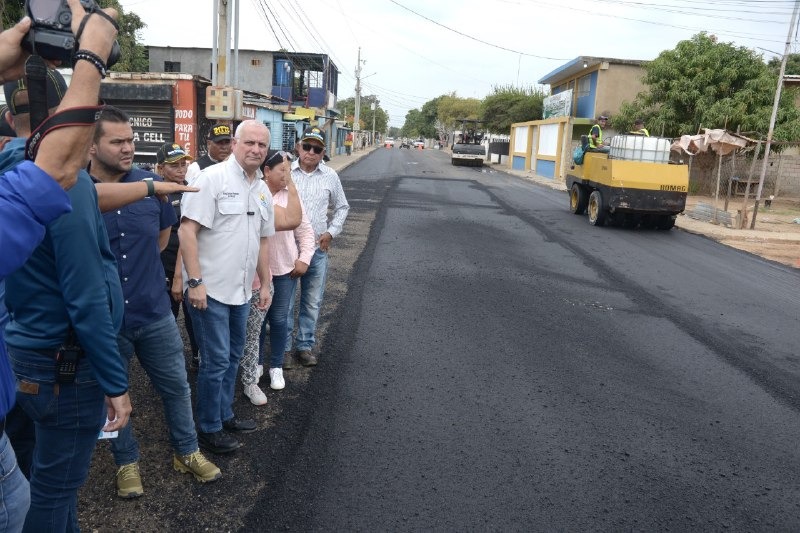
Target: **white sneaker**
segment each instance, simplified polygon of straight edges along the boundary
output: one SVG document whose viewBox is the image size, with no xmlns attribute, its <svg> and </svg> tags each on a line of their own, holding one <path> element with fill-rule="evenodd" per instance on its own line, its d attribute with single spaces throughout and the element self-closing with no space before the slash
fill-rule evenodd
<svg viewBox="0 0 800 533">
<path fill-rule="evenodd" d="M 267 398 L 263 391 L 260 389 L 256 383 L 254 383 L 249 385 L 245 385 L 244 390 L 244 394 L 250 399 L 251 403 L 257 406 L 264 405 L 267 403 Z"/>
<path fill-rule="evenodd" d="M 270 382 L 270 387 L 274 390 L 280 390 L 284 389 L 285 385 L 285 381 L 283 377 L 283 372 L 282 368 L 269 368 Z"/>
<path fill-rule="evenodd" d="M 256 369 L 256 381 L 258 382 L 263 375 L 263 369 L 264 369 L 263 365 L 259 364 Z"/>
</svg>

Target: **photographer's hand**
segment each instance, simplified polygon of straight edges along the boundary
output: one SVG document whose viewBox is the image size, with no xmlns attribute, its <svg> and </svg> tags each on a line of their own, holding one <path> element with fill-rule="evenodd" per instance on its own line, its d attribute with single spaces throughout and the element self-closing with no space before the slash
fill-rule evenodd
<svg viewBox="0 0 800 533">
<path fill-rule="evenodd" d="M 41 139 L 35 161 L 36 165 L 47 173 L 66 190 L 76 183 L 79 170 L 85 167 L 95 124 L 77 124 L 53 130 Z M 79 60 L 75 64 L 70 85 L 58 109 L 59 112 L 70 108 L 94 106 L 98 106 L 101 75 L 97 67 L 89 61 Z M 113 23 L 100 15 L 94 14 L 86 20 L 81 37 L 80 48 L 91 52 L 102 58 L 108 58 L 118 31 Z M 72 15 L 72 31 L 77 32 L 87 13 L 78 0 L 68 0 Z M 111 17 L 116 19 L 117 13 L 113 8 L 102 10 Z"/>
<path fill-rule="evenodd" d="M 18 79 L 24 76 L 24 64 L 28 54 L 21 47 L 20 43 L 30 29 L 31 21 L 30 17 L 25 17 L 14 26 L 0 33 L 0 82 L 13 81 Z"/>
</svg>

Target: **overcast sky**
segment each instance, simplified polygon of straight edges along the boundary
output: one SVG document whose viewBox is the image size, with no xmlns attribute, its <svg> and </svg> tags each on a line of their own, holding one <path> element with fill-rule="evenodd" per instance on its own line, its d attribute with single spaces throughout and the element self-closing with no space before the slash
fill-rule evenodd
<svg viewBox="0 0 800 533">
<path fill-rule="evenodd" d="M 481 0 L 240 0 L 240 48 L 274 51 L 283 48 L 290 51 L 328 54 L 340 71 L 338 97 L 345 98 L 355 95 L 355 72 L 359 46 L 362 60 L 362 95 L 377 94 L 382 108 L 390 114 L 390 126 L 402 126 L 407 112 L 438 96 L 455 91 L 458 96 L 484 98 L 496 86 L 530 86 L 561 65 L 581 55 L 646 60 L 703 30 L 718 36 L 720 40 L 756 50 L 768 59 L 783 54 L 795 0 Z M 215 0 L 120 0 L 126 11 L 137 13 L 147 25 L 140 35 L 146 45 L 212 47 L 212 11 Z"/>
</svg>

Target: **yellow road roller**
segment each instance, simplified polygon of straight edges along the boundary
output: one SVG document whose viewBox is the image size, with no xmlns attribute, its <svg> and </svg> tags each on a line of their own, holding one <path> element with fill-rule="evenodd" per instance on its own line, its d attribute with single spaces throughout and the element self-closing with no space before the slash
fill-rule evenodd
<svg viewBox="0 0 800 533">
<path fill-rule="evenodd" d="M 611 139 L 610 151 L 606 152 L 585 151 L 582 158 L 575 156 L 575 165 L 567 172 L 566 183 L 569 192 L 570 212 L 581 215 L 588 212 L 589 223 L 598 227 L 607 224 L 633 228 L 640 226 L 650 228 L 669 230 L 674 226 L 677 215 L 684 211 L 688 189 L 688 166 L 669 162 L 670 139 L 635 135 L 617 135 Z"/>
</svg>

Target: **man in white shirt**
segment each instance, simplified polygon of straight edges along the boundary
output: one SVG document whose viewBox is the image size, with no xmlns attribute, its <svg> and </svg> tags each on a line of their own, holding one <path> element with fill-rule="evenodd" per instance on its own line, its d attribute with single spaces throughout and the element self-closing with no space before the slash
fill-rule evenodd
<svg viewBox="0 0 800 533">
<path fill-rule="evenodd" d="M 213 453 L 230 453 L 239 447 L 239 442 L 229 433 L 256 431 L 256 421 L 236 419 L 232 409 L 237 372 L 244 347 L 246 325 L 253 281 L 256 273 L 264 280 L 270 279 L 268 244 L 267 237 L 275 233 L 275 215 L 272 204 L 272 197 L 262 178 L 260 167 L 266 157 L 270 140 L 269 130 L 261 122 L 246 120 L 237 128 L 232 144 L 232 156 L 222 163 L 209 167 L 196 178 L 195 182 L 200 191 L 196 196 L 184 195 L 181 206 L 182 218 L 179 234 L 184 273 L 184 287 L 195 334 L 202 354 L 197 380 L 197 405 L 198 439 L 201 447 Z M 269 282 L 261 287 L 259 307 L 266 309 L 271 301 Z"/>
<path fill-rule="evenodd" d="M 307 272 L 300 277 L 300 287 L 301 295 L 296 338 L 295 342 L 297 359 L 305 366 L 317 365 L 317 356 L 312 352 L 316 342 L 315 331 L 323 298 L 327 273 L 328 253 L 333 238 L 341 233 L 349 208 L 338 174 L 323 163 L 326 141 L 326 134 L 319 127 L 308 127 L 297 145 L 299 156 L 292 166 L 292 177 L 314 230 L 316 247 Z M 284 369 L 295 368 L 296 362 L 289 352 L 284 359 Z M 294 311 L 294 297 L 290 303 L 289 313 L 290 323 L 293 323 Z M 291 335 L 287 343 L 286 351 L 291 352 L 292 341 Z M 329 222 L 328 217 L 329 206 L 333 211 Z"/>
</svg>

